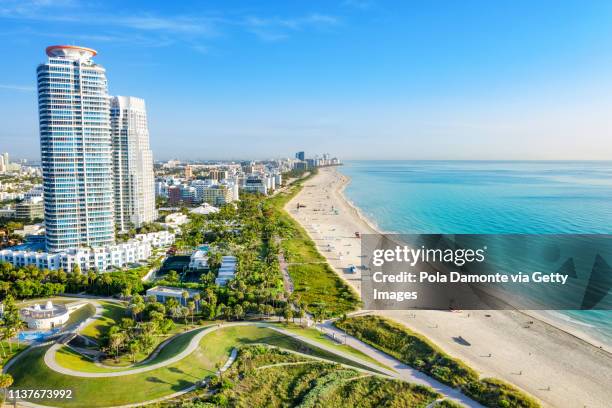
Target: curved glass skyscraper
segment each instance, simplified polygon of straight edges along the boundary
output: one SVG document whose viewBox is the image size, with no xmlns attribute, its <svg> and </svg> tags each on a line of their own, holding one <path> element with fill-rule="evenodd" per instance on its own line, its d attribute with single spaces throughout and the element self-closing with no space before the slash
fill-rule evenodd
<svg viewBox="0 0 612 408">
<path fill-rule="evenodd" d="M 139 227 L 144 223 L 154 221 L 156 217 L 154 187 L 153 158 L 149 143 L 149 136 L 145 103 L 144 99 L 128 96 L 116 96 L 111 98 L 111 122 L 113 149 L 113 160 L 116 224 L 118 230 L 125 231 L 133 227 Z"/>
<path fill-rule="evenodd" d="M 55 251 L 84 246 L 96 247 L 113 243 L 115 238 L 113 189 L 112 154 L 109 99 L 105 69 L 91 60 L 97 53 L 89 48 L 70 46 L 51 46 L 46 49 L 48 61 L 37 68 L 42 172 L 43 176 L 47 250 Z"/>
</svg>

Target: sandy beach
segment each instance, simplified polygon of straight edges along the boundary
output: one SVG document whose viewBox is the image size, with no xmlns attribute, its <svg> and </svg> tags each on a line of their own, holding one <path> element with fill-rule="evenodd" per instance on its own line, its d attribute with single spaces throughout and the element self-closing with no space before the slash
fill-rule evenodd
<svg viewBox="0 0 612 408">
<path fill-rule="evenodd" d="M 566 327 L 561 327 L 552 319 L 537 319 L 524 313 L 515 311 L 466 311 L 459 313 L 440 311 L 378 311 L 374 313 L 391 318 L 428 337 L 451 355 L 464 361 L 477 370 L 484 376 L 491 376 L 513 383 L 541 400 L 546 407 L 610 407 L 612 403 L 612 354 L 586 341 L 590 340 Z M 345 198 L 342 192 L 350 180 L 333 168 L 321 168 L 318 175 L 306 182 L 302 191 L 287 204 L 286 209 L 307 231 L 322 253 L 340 276 L 360 292 L 360 272 L 348 273 L 348 265 L 360 266 L 360 241 L 354 233 L 377 233 L 376 227 L 363 217 Z M 453 340 L 460 336 L 470 344 Z M 306 207 L 297 209 L 298 202 Z M 535 322 L 526 328 L 527 321 Z"/>
</svg>

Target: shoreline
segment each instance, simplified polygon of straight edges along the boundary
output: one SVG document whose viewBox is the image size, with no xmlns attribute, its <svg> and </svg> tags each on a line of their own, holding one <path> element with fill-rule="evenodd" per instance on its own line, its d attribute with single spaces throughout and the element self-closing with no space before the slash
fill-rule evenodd
<svg viewBox="0 0 612 408">
<path fill-rule="evenodd" d="M 521 313 L 531 318 L 536 319 L 580 340 L 595 348 L 606 352 L 612 355 L 612 343 L 608 343 L 579 329 L 561 317 L 550 316 L 555 313 L 563 315 L 558 311 L 522 310 L 514 309 L 515 312 Z M 344 179 L 341 186 L 338 188 L 338 192 L 348 207 L 351 207 L 357 217 L 367 224 L 377 233 L 382 235 L 387 234 L 393 234 L 393 232 L 385 232 L 373 221 L 366 216 L 359 207 L 348 198 L 344 192 L 347 187 L 352 181 L 351 177 L 344 174 L 337 170 L 334 171 L 341 174 Z M 568 321 L 573 318 L 567 316 Z"/>
<path fill-rule="evenodd" d="M 498 378 L 512 383 L 538 398 L 545 407 L 574 406 L 605 407 L 610 397 L 608 386 L 612 381 L 612 357 L 609 353 L 586 341 L 567 326 L 565 331 L 552 322 L 550 317 L 516 311 L 466 311 L 462 313 L 451 313 L 443 311 L 411 310 L 369 311 L 378 315 L 390 318 L 425 336 L 452 356 L 465 362 L 477 370 L 482 376 Z M 360 245 L 353 232 L 379 233 L 379 228 L 343 194 L 351 179 L 336 169 L 321 169 L 320 173 L 306 183 L 302 191 L 286 204 L 285 209 L 306 231 L 324 257 L 340 277 L 360 293 L 360 271 L 348 274 L 347 265 L 360 265 Z M 459 336 L 469 340 L 470 346 L 461 345 L 456 340 Z M 525 329 L 526 321 L 535 321 L 529 329 Z M 306 206 L 296 211 L 296 201 Z"/>
</svg>

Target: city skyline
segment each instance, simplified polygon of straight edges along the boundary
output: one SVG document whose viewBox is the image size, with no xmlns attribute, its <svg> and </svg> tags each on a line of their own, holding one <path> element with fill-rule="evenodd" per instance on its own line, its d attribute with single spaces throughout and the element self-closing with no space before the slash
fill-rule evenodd
<svg viewBox="0 0 612 408">
<path fill-rule="evenodd" d="M 35 2 L 4 1 L 0 10 L 4 40 L 0 48 L 11 59 L 0 67 L 0 107 L 6 114 L 0 141 L 16 157 L 39 159 L 30 148 L 37 138 L 34 84 L 28 69 L 40 60 L 41 49 L 50 44 L 75 44 L 99 50 L 98 62 L 110 69 L 111 94 L 134 94 L 147 100 L 150 122 L 151 144 L 155 159 L 226 159 L 291 157 L 296 150 L 317 145 L 317 150 L 338 152 L 345 159 L 604 159 L 612 157 L 611 126 L 607 118 L 612 107 L 610 20 L 612 5 L 604 2 L 583 3 L 517 2 L 500 7 L 477 1 L 464 4 L 446 3 L 445 8 L 421 3 L 397 4 L 381 1 L 312 2 L 297 4 L 236 3 L 230 7 L 226 3 L 149 5 L 133 2 L 114 15 L 112 2 L 92 5 L 69 1 Z M 385 142 L 373 146 L 372 137 Z"/>
</svg>

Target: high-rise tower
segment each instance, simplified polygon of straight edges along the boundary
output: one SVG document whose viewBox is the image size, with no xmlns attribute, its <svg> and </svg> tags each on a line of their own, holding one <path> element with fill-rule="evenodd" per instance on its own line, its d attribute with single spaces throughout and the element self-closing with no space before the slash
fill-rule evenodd
<svg viewBox="0 0 612 408">
<path fill-rule="evenodd" d="M 47 249 L 53 251 L 82 246 L 100 246 L 113 243 L 115 238 L 110 119 L 109 99 L 105 69 L 93 61 L 96 51 L 82 47 L 60 45 L 47 47 L 48 61 L 37 68 L 41 156 L 44 191 L 45 220 Z"/>
<path fill-rule="evenodd" d="M 111 99 L 111 121 L 113 153 L 114 184 L 116 224 L 120 231 L 129 230 L 131 226 L 140 226 L 144 223 L 154 221 L 156 217 L 152 152 L 149 145 L 149 137 L 145 104 L 144 99 L 126 96 L 116 96 Z"/>
</svg>

